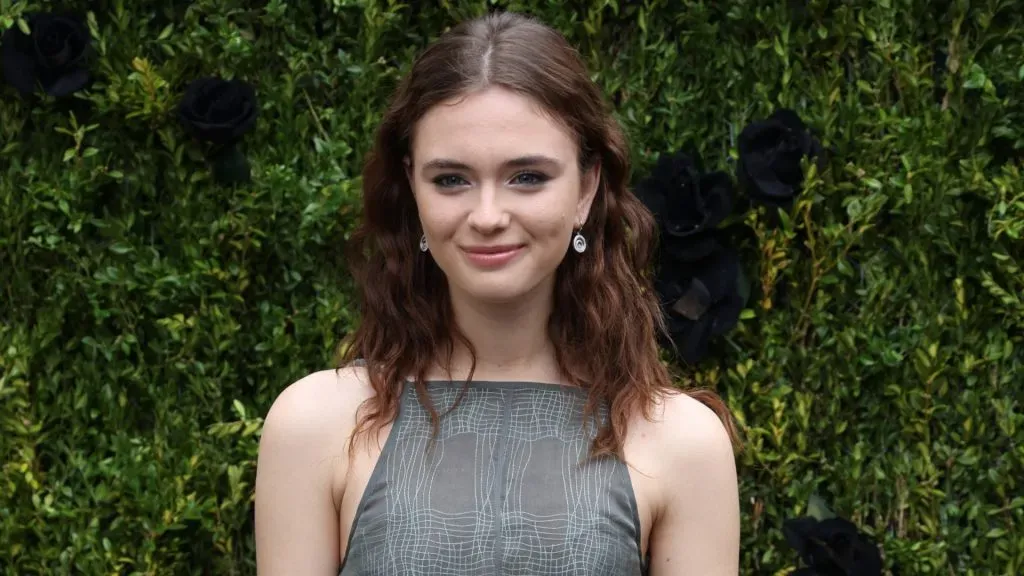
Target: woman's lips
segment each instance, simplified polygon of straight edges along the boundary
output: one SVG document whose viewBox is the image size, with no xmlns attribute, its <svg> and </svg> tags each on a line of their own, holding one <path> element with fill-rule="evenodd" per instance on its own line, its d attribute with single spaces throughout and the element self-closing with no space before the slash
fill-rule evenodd
<svg viewBox="0 0 1024 576">
<path fill-rule="evenodd" d="M 471 264 L 480 268 L 492 269 L 501 267 L 507 264 L 516 258 L 524 249 L 524 245 L 507 245 L 503 246 L 477 247 L 463 248 L 463 251 Z"/>
</svg>

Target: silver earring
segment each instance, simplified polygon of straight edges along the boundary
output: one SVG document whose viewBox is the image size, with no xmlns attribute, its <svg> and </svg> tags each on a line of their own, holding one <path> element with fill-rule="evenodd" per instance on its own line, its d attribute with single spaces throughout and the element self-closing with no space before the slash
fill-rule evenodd
<svg viewBox="0 0 1024 576">
<path fill-rule="evenodd" d="M 420 237 L 421 238 L 419 242 L 419 247 L 422 252 L 426 252 L 429 248 L 425 234 Z"/>
<path fill-rule="evenodd" d="M 582 236 L 581 231 L 577 231 L 573 239 L 573 246 L 574 250 L 578 253 L 582 253 L 586 250 L 587 246 L 586 239 Z"/>
</svg>

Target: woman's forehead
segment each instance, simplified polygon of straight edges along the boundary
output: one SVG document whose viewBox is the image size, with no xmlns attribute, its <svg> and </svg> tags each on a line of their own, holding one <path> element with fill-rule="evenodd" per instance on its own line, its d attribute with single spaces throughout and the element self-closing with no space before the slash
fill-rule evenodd
<svg viewBox="0 0 1024 576">
<path fill-rule="evenodd" d="M 576 153 L 574 140 L 563 125 L 544 112 L 537 103 L 526 97 L 501 88 L 488 88 L 433 107 L 417 123 L 413 145 L 413 153 L 419 163 L 439 158 L 457 160 L 468 163 L 474 159 L 478 162 L 506 162 L 512 159 L 531 156 L 545 156 L 563 162 L 570 160 Z"/>
</svg>

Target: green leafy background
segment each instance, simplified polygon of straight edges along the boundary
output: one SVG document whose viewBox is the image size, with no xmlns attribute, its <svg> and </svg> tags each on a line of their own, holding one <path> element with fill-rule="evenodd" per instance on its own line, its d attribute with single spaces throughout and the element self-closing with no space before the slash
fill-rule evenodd
<svg viewBox="0 0 1024 576">
<path fill-rule="evenodd" d="M 448 1 L 314 0 L 82 1 L 62 3 L 0 0 L 0 31 L 14 26 L 27 11 L 71 8 L 87 14 L 95 51 L 92 87 L 67 100 L 23 99 L 10 87 L 0 88 L 0 574 L 253 574 L 252 488 L 261 420 L 277 393 L 292 380 L 332 363 L 339 339 L 355 322 L 353 290 L 341 252 L 360 210 L 360 166 L 390 91 L 420 48 L 454 22 L 496 7 L 533 13 L 565 33 L 584 55 L 628 132 L 639 178 L 661 153 L 695 142 L 710 168 L 735 171 L 736 138 L 744 126 L 784 105 L 798 111 L 830 150 L 822 170 L 808 169 L 804 195 L 782 218 L 758 208 L 735 215 L 752 292 L 741 323 L 694 372 L 694 379 L 721 392 L 744 426 L 747 448 L 740 456 L 743 574 L 784 574 L 798 562 L 781 537 L 781 520 L 803 514 L 813 493 L 882 543 L 887 570 L 907 574 L 1019 574 L 1024 572 L 1024 239 L 1024 180 L 1024 12 L 1017 1 L 832 0 L 727 2 L 682 0 Z M 253 170 L 250 186 L 217 187 L 200 150 L 173 117 L 178 100 L 191 79 L 213 74 L 244 79 L 257 87 L 259 123 L 243 144 Z"/>
</svg>

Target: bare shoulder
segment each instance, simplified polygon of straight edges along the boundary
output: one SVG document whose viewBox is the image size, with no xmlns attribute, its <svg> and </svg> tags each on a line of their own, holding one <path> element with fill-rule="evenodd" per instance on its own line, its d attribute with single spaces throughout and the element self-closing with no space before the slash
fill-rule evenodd
<svg viewBox="0 0 1024 576">
<path fill-rule="evenodd" d="M 710 463 L 725 461 L 733 462 L 735 454 L 731 439 L 723 422 L 712 409 L 700 401 L 681 391 L 675 391 L 664 396 L 656 410 L 661 431 L 659 438 L 663 449 L 668 454 L 678 457 L 677 463 L 695 464 L 703 462 Z"/>
<path fill-rule="evenodd" d="M 325 433 L 343 428 L 338 418 L 347 419 L 372 392 L 365 369 L 361 367 L 349 366 L 338 369 L 322 370 L 311 373 L 290 384 L 277 396 L 266 417 L 265 429 L 269 426 L 274 431 L 296 434 L 306 434 Z"/>
<path fill-rule="evenodd" d="M 286 459 L 305 455 L 307 460 L 322 463 L 331 462 L 330 482 L 336 491 L 341 488 L 337 483 L 344 471 L 348 452 L 348 439 L 355 426 L 357 409 L 373 391 L 363 367 L 345 367 L 340 369 L 323 370 L 311 373 L 290 384 L 282 390 L 272 404 L 265 419 L 260 441 L 260 459 L 269 460 L 280 454 Z"/>
</svg>

